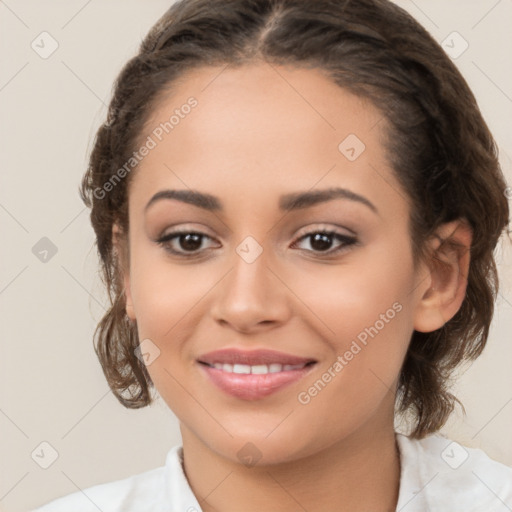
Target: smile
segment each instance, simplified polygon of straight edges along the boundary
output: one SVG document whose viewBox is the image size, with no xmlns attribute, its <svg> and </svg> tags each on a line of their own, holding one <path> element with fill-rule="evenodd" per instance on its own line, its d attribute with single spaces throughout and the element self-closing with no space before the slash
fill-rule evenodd
<svg viewBox="0 0 512 512">
<path fill-rule="evenodd" d="M 225 349 L 202 355 L 197 361 L 202 372 L 206 374 L 208 381 L 227 394 L 236 398 L 246 400 L 256 400 L 261 399 L 277 392 L 302 378 L 311 371 L 312 367 L 316 364 L 316 360 L 308 358 L 266 350 L 243 351 L 236 349 Z"/>
<path fill-rule="evenodd" d="M 284 371 L 291 371 L 304 368 L 309 363 L 297 365 L 284 365 L 277 363 L 266 365 L 259 365 L 229 364 L 215 363 L 213 367 L 227 373 L 244 374 L 259 374 L 278 373 Z"/>
</svg>

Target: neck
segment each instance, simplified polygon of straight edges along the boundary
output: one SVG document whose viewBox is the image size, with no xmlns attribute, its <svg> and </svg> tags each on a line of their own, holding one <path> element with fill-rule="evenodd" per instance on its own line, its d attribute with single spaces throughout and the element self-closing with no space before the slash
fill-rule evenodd
<svg viewBox="0 0 512 512">
<path fill-rule="evenodd" d="M 270 509 L 285 512 L 304 510 L 311 512 L 390 512 L 395 511 L 398 498 L 400 475 L 400 462 L 392 422 L 386 428 L 379 422 L 369 421 L 368 425 L 324 450 L 308 457 L 274 465 L 248 467 L 219 455 L 199 440 L 192 432 L 182 425 L 184 460 L 185 471 L 190 485 L 199 502 L 203 512 L 227 512 L 236 511 L 253 512 Z"/>
</svg>

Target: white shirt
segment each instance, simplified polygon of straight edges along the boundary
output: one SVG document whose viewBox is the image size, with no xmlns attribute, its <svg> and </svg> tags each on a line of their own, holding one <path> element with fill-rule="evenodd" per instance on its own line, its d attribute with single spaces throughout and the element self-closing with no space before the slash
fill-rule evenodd
<svg viewBox="0 0 512 512">
<path fill-rule="evenodd" d="M 480 449 L 466 448 L 439 435 L 431 435 L 421 440 L 414 440 L 397 433 L 401 465 L 401 474 L 397 512 L 512 512 L 512 468 L 491 459 Z M 183 453 L 182 446 L 176 446 L 168 452 L 164 466 L 120 480 L 93 486 L 57 499 L 32 512 L 129 512 L 201 512 L 201 508 L 189 485 L 183 470 L 182 462 Z"/>
</svg>

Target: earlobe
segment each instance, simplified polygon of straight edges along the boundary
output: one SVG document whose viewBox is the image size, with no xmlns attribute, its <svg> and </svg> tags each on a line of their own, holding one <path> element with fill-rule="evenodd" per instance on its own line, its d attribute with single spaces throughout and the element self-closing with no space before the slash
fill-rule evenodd
<svg viewBox="0 0 512 512">
<path fill-rule="evenodd" d="M 431 332 L 440 328 L 452 318 L 460 308 L 465 296 L 470 265 L 470 252 L 472 240 L 472 230 L 466 220 L 461 219 L 444 224 L 437 230 L 435 236 L 430 244 L 431 255 L 429 265 L 430 286 L 425 290 L 423 290 L 417 306 L 414 322 L 414 330 L 421 332 Z"/>
<path fill-rule="evenodd" d="M 130 283 L 130 279 L 128 255 L 127 241 L 117 223 L 114 223 L 112 230 L 112 241 L 115 258 L 117 259 L 117 266 L 121 275 L 126 303 L 126 313 L 130 320 L 134 321 L 136 319 L 132 300 Z"/>
</svg>

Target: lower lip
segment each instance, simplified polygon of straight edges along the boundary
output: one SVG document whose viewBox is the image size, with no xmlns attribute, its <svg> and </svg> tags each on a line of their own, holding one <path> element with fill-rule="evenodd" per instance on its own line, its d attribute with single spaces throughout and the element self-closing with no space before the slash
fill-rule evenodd
<svg viewBox="0 0 512 512">
<path fill-rule="evenodd" d="M 226 393 L 237 398 L 248 400 L 257 400 L 266 397 L 303 378 L 306 374 L 310 372 L 314 364 L 305 367 L 301 369 L 262 374 L 237 374 L 228 372 L 198 363 L 201 367 L 216 386 Z"/>
</svg>

